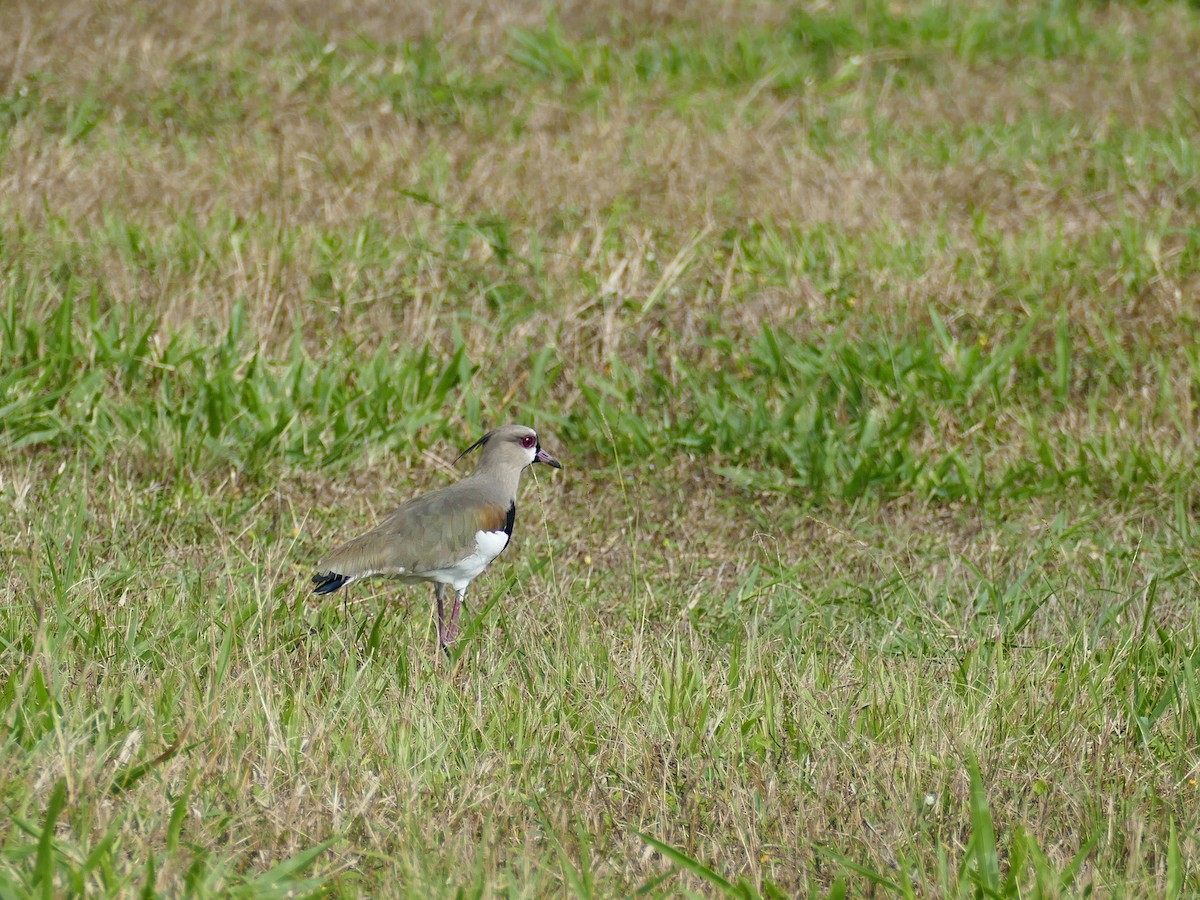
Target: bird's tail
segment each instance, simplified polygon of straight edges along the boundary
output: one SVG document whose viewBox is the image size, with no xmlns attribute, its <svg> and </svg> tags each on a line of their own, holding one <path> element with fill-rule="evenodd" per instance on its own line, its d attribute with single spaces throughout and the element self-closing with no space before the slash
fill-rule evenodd
<svg viewBox="0 0 1200 900">
<path fill-rule="evenodd" d="M 311 580 L 315 587 L 313 592 L 317 594 L 326 594 L 335 592 L 353 579 L 349 577 L 332 571 L 315 574 Z"/>
</svg>

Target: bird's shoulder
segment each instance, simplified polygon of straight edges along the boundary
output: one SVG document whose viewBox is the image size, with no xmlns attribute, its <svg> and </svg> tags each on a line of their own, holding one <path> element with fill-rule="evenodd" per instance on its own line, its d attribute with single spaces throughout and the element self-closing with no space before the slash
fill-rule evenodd
<svg viewBox="0 0 1200 900">
<path fill-rule="evenodd" d="M 398 535 L 435 532 L 446 538 L 456 538 L 464 544 L 478 531 L 510 530 L 505 528 L 513 502 L 479 479 L 468 477 L 456 483 L 421 494 L 410 499 L 386 515 L 373 531 L 381 533 Z"/>
</svg>

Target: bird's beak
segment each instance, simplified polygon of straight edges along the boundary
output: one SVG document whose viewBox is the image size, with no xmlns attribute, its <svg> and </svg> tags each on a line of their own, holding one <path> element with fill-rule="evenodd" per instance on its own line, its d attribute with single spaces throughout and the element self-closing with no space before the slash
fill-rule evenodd
<svg viewBox="0 0 1200 900">
<path fill-rule="evenodd" d="M 544 463 L 554 468 L 561 469 L 562 467 L 561 463 L 539 446 L 534 461 L 536 463 Z"/>
</svg>

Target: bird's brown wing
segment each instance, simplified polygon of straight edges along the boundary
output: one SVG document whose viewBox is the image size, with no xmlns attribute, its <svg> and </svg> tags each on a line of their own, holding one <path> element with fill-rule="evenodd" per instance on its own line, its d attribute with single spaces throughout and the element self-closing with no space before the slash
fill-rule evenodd
<svg viewBox="0 0 1200 900">
<path fill-rule="evenodd" d="M 320 562 L 318 570 L 321 575 L 334 574 L 347 580 L 376 575 L 404 576 L 419 578 L 430 572 L 455 565 L 475 552 L 477 531 L 511 531 L 510 510 L 468 482 L 459 483 L 412 499 L 383 519 L 374 529 L 339 546 Z"/>
</svg>

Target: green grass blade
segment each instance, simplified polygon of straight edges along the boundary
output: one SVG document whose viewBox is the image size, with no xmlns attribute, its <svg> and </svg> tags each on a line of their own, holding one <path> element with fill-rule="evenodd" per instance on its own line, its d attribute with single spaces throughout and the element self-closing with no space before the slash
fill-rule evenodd
<svg viewBox="0 0 1200 900">
<path fill-rule="evenodd" d="M 981 778 L 977 761 L 972 757 L 967 764 L 970 777 L 970 817 L 972 828 L 971 845 L 976 865 L 975 873 L 980 887 L 990 896 L 1000 896 L 999 862 L 992 816 L 987 797 Z"/>
<path fill-rule="evenodd" d="M 311 865 L 318 857 L 335 844 L 342 840 L 342 836 L 335 836 L 302 851 L 277 864 L 267 871 L 247 882 L 246 886 L 254 897 L 281 897 L 298 893 L 304 895 L 317 891 L 327 879 L 323 877 L 303 879 L 296 877 Z"/>
<path fill-rule="evenodd" d="M 1173 821 L 1170 827 L 1167 852 L 1167 862 L 1165 900 L 1176 900 L 1183 896 L 1183 890 L 1185 875 L 1185 867 L 1178 836 L 1177 827 Z"/>
<path fill-rule="evenodd" d="M 50 900 L 54 897 L 55 851 L 54 835 L 56 822 L 67 802 L 67 788 L 65 779 L 60 778 L 53 787 L 46 808 L 46 812 L 38 842 L 32 883 L 35 888 L 40 885 L 42 897 Z"/>
<path fill-rule="evenodd" d="M 730 882 L 709 867 L 667 844 L 641 832 L 636 832 L 641 839 L 677 865 L 718 888 L 727 896 L 741 896 L 741 892 Z"/>
</svg>

